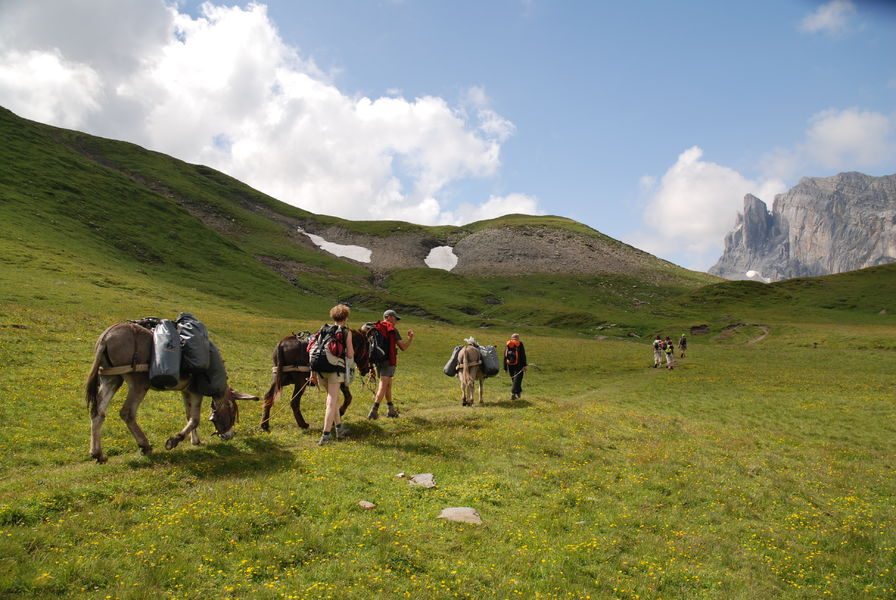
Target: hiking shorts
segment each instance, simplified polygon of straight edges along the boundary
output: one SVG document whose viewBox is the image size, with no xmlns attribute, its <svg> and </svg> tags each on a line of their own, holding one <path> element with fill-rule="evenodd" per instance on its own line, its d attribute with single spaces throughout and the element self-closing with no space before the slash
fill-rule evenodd
<svg viewBox="0 0 896 600">
<path fill-rule="evenodd" d="M 319 381 L 326 387 L 331 383 L 345 383 L 345 371 L 343 370 L 333 372 L 316 372 Z"/>
<path fill-rule="evenodd" d="M 381 363 L 377 363 L 376 366 L 377 373 L 379 377 L 394 377 L 396 367 L 391 365 L 387 362 L 383 362 Z"/>
</svg>

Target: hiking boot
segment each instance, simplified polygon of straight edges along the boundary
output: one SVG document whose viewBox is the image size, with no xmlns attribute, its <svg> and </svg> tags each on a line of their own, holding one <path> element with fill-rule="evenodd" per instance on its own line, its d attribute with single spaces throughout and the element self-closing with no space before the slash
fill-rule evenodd
<svg viewBox="0 0 896 600">
<path fill-rule="evenodd" d="M 336 439 L 339 440 L 346 439 L 349 434 L 349 430 L 346 426 L 342 425 L 337 425 L 335 428 Z"/>
<path fill-rule="evenodd" d="M 398 418 L 399 414 L 395 406 L 390 404 L 388 407 L 387 417 L 392 418 Z"/>
<path fill-rule="evenodd" d="M 324 433 L 321 437 L 318 443 L 319 446 L 323 446 L 330 443 L 332 439 L 330 434 Z"/>
<path fill-rule="evenodd" d="M 367 416 L 367 418 L 371 420 L 375 420 L 378 419 L 378 405 L 374 404 Z"/>
</svg>

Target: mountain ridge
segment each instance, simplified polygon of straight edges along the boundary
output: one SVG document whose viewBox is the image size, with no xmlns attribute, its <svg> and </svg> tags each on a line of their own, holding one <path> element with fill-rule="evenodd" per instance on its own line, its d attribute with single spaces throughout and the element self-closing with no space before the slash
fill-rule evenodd
<svg viewBox="0 0 896 600">
<path fill-rule="evenodd" d="M 743 212 L 738 214 L 734 229 L 726 235 L 723 255 L 708 272 L 729 279 L 752 279 L 775 281 L 796 277 L 834 274 L 896 262 L 896 175 L 876 177 L 856 172 L 847 172 L 828 177 L 805 177 L 786 193 L 777 195 L 771 212 L 763 201 L 751 194 L 745 195 Z"/>
</svg>

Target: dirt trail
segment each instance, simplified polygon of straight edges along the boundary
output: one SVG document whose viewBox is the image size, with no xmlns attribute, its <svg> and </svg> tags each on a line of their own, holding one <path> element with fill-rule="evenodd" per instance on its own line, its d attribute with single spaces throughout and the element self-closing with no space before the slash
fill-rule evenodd
<svg viewBox="0 0 896 600">
<path fill-rule="evenodd" d="M 765 325 L 756 325 L 762 331 L 762 335 L 747 342 L 747 345 L 752 345 L 757 343 L 761 341 L 767 337 L 770 332 L 770 328 Z"/>
</svg>

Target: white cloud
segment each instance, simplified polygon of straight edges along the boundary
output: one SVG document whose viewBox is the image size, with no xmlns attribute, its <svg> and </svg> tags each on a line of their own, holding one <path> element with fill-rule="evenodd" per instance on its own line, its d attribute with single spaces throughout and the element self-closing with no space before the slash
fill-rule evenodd
<svg viewBox="0 0 896 600">
<path fill-rule="evenodd" d="M 450 220 L 445 223 L 461 224 L 490 219 L 509 214 L 520 214 L 539 215 L 544 213 L 538 207 L 537 199 L 523 194 L 514 193 L 504 196 L 492 196 L 484 203 L 480 205 L 475 205 L 467 203 L 461 204 Z"/>
<path fill-rule="evenodd" d="M 494 177 L 500 167 L 501 146 L 514 132 L 514 124 L 496 112 L 483 88 L 471 88 L 461 107 L 451 107 L 444 99 L 428 95 L 406 100 L 397 89 L 380 98 L 356 97 L 343 93 L 326 73 L 281 38 L 264 5 L 251 3 L 244 8 L 203 4 L 196 19 L 159 0 L 76 0 L 60 3 L 48 0 L 0 4 L 0 84 L 0 103 L 25 117 L 138 143 L 174 156 L 220 169 L 275 197 L 312 211 L 357 219 L 405 219 L 420 223 L 454 222 L 463 215 L 495 215 L 496 211 L 538 212 L 537 202 L 527 196 L 520 207 L 492 197 L 482 204 L 451 208 L 443 197 L 448 186 L 461 179 Z"/>
<path fill-rule="evenodd" d="M 841 111 L 829 110 L 819 113 L 812 118 L 807 135 L 806 148 L 809 155 L 823 166 L 833 168 L 869 168 L 891 160 L 894 156 L 894 143 L 891 136 L 895 128 L 893 119 L 882 114 L 869 111 L 862 111 L 853 108 Z"/>
<path fill-rule="evenodd" d="M 631 243 L 649 252 L 664 256 L 676 255 L 682 257 L 684 263 L 694 268 L 706 269 L 720 257 L 725 234 L 733 227 L 735 214 L 743 207 L 743 196 L 752 193 L 770 202 L 775 194 L 785 190 L 784 182 L 777 180 L 753 181 L 731 168 L 704 160 L 702 148 L 694 146 L 683 152 L 652 189 L 644 215 L 645 230 L 632 236 Z"/>
<path fill-rule="evenodd" d="M 872 111 L 850 108 L 842 110 L 830 109 L 817 113 L 810 118 L 805 138 L 790 148 L 780 148 L 771 152 L 762 159 L 762 168 L 767 175 L 788 179 L 793 179 L 813 173 L 825 173 L 854 170 L 866 170 L 883 169 L 889 172 L 896 161 L 896 115 L 889 116 Z"/>
<path fill-rule="evenodd" d="M 11 50 L 0 55 L 0 88 L 4 104 L 13 110 L 34 120 L 51 123 L 65 127 L 76 127 L 85 121 L 88 115 L 100 109 L 99 99 L 102 91 L 102 85 L 99 75 L 87 65 L 66 61 L 58 53 L 34 50 L 26 52 Z"/>
<path fill-rule="evenodd" d="M 855 6 L 851 0 L 832 0 L 820 6 L 812 13 L 805 17 L 798 26 L 801 31 L 812 33 L 822 32 L 836 35 L 844 32 L 856 10 Z"/>
</svg>

